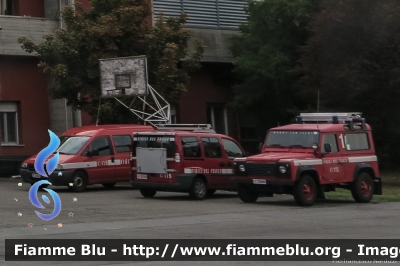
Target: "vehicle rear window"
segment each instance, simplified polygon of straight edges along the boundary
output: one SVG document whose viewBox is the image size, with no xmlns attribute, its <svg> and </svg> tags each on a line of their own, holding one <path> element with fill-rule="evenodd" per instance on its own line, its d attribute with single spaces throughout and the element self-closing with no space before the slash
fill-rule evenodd
<svg viewBox="0 0 400 266">
<path fill-rule="evenodd" d="M 217 137 L 203 137 L 201 138 L 202 140 L 203 146 L 204 148 L 205 156 L 209 158 L 221 158 L 222 156 L 221 147 Z"/>
<path fill-rule="evenodd" d="M 129 152 L 131 147 L 132 141 L 131 137 L 128 135 L 122 135 L 120 136 L 113 136 L 112 135 L 115 146 L 116 153 L 117 152 Z"/>
<path fill-rule="evenodd" d="M 146 148 L 165 148 L 167 151 L 167 157 L 174 157 L 175 149 L 175 138 L 174 136 L 156 135 L 135 135 L 134 138 L 134 145 L 135 147 Z M 133 153 L 135 156 L 136 150 L 137 149 L 133 149 Z"/>
<path fill-rule="evenodd" d="M 189 158 L 196 158 L 201 157 L 201 154 L 199 142 L 197 138 L 195 137 L 183 137 L 181 138 L 182 148 L 183 146 L 184 157 Z"/>
<path fill-rule="evenodd" d="M 369 149 L 369 145 L 367 135 L 366 133 L 352 133 L 350 134 L 346 134 L 344 135 L 346 150 L 365 150 Z"/>
</svg>

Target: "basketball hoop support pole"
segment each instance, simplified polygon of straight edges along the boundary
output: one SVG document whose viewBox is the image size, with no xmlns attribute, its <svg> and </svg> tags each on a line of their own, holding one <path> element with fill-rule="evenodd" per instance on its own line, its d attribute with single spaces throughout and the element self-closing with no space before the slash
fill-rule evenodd
<svg viewBox="0 0 400 266">
<path fill-rule="evenodd" d="M 143 120 L 145 124 L 148 123 L 154 126 L 157 124 L 169 124 L 171 120 L 170 105 L 161 95 L 148 84 L 147 59 L 145 55 L 139 56 L 121 57 L 115 58 L 99 59 L 99 66 L 101 77 L 101 88 L 102 96 L 107 97 L 112 97 L 125 107 L 129 109 L 134 115 Z M 135 96 L 129 106 L 123 103 L 118 97 L 130 96 L 128 95 L 133 95 Z M 132 108 L 133 104 L 136 99 L 143 101 L 142 110 L 137 110 Z M 149 109 L 149 113 L 145 111 Z M 149 104 L 149 98 L 151 102 Z"/>
<path fill-rule="evenodd" d="M 154 126 L 159 123 L 163 123 L 168 124 L 170 123 L 170 106 L 168 102 L 156 91 L 148 84 L 148 90 L 154 101 L 155 107 L 146 101 L 146 96 L 136 96 L 132 101 L 130 105 L 128 106 L 121 101 L 116 97 L 114 97 L 120 104 L 127 108 L 135 115 L 146 123 L 148 123 Z M 141 111 L 131 108 L 133 104 L 136 99 L 142 100 L 143 104 L 143 111 Z M 145 112 L 145 108 L 146 106 L 150 108 L 153 112 Z"/>
</svg>

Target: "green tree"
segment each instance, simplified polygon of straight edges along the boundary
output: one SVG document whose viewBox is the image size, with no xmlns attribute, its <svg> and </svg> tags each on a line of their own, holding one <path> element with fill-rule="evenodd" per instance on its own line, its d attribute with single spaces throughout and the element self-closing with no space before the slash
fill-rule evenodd
<svg viewBox="0 0 400 266">
<path fill-rule="evenodd" d="M 69 105 L 88 112 L 92 117 L 96 116 L 101 93 L 100 84 L 99 59 L 143 55 L 147 55 L 148 65 L 149 83 L 171 103 L 176 103 L 190 78 L 189 73 L 200 67 L 200 61 L 203 50 L 203 46 L 196 42 L 194 51 L 189 51 L 188 46 L 192 33 L 182 28 L 186 21 L 187 16 L 183 14 L 176 18 L 169 18 L 159 17 L 153 28 L 150 24 L 151 10 L 147 0 L 91 0 L 92 9 L 84 10 L 80 6 L 63 8 L 62 14 L 66 27 L 58 30 L 53 34 L 44 36 L 44 43 L 37 44 L 25 37 L 18 38 L 24 50 L 30 53 L 34 53 L 40 58 L 39 69 L 50 76 L 53 81 L 49 89 L 53 98 L 66 98 Z M 102 100 L 102 117 L 101 122 L 121 122 L 121 114 L 127 111 L 122 108 L 114 101 L 108 101 Z"/>
<path fill-rule="evenodd" d="M 396 0 L 375 1 L 371 0 L 340 0 L 336 1 L 324 1 L 323 11 L 313 18 L 310 28 L 313 34 L 303 49 L 301 64 L 301 69 L 304 74 L 302 82 L 304 98 L 316 98 L 317 92 L 320 91 L 320 111 L 361 111 L 372 126 L 374 131 L 375 143 L 382 160 L 388 159 L 400 162 L 400 143 L 398 139 L 400 132 L 400 89 L 400 19 L 400 3 Z"/>
<path fill-rule="evenodd" d="M 300 57 L 299 47 L 304 45 L 310 34 L 307 28 L 313 13 L 318 11 L 319 5 L 319 0 L 266 0 L 260 1 L 250 0 L 247 10 L 249 20 L 240 27 L 241 34 L 232 38 L 231 50 L 234 57 L 234 73 L 236 77 L 236 84 L 233 88 L 235 96 L 232 105 L 236 108 L 254 113 L 258 117 L 260 128 L 264 129 L 290 120 L 296 111 L 295 106 L 300 105 L 296 97 L 297 89 L 295 85 L 299 78 L 299 74 L 294 70 Z"/>
</svg>

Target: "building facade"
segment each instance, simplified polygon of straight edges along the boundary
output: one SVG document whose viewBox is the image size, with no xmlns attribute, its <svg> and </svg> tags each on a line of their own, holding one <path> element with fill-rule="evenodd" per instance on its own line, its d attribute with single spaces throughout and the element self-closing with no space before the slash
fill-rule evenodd
<svg viewBox="0 0 400 266">
<path fill-rule="evenodd" d="M 22 160 L 46 147 L 49 141 L 47 129 L 59 134 L 72 127 L 85 125 L 91 122 L 90 118 L 68 107 L 65 100 L 61 99 L 54 100 L 49 98 L 47 91 L 49 80 L 45 75 L 39 72 L 37 67 L 38 59 L 34 55 L 25 53 L 17 42 L 18 37 L 27 37 L 36 42 L 40 42 L 43 35 L 54 33 L 58 28 L 63 27 L 59 11 L 65 6 L 74 4 L 76 0 L 0 0 L 0 131 L 1 135 L 0 158 L 0 178 L 18 172 L 19 166 Z M 241 140 L 240 134 L 241 130 L 239 116 L 227 106 L 232 96 L 229 85 L 221 76 L 230 71 L 232 67 L 229 49 L 229 37 L 239 33 L 238 26 L 247 19 L 244 9 L 248 0 L 154 0 L 150 2 L 153 7 L 153 22 L 157 19 L 157 15 L 161 13 L 165 16 L 176 16 L 183 12 L 187 13 L 189 17 L 186 27 L 194 31 L 194 38 L 202 40 L 206 47 L 203 60 L 202 69 L 193 74 L 186 93 L 182 95 L 179 105 L 173 107 L 173 113 L 176 123 L 211 123 L 217 132 L 227 134 Z M 78 0 L 86 8 L 90 8 L 89 0 Z"/>
</svg>

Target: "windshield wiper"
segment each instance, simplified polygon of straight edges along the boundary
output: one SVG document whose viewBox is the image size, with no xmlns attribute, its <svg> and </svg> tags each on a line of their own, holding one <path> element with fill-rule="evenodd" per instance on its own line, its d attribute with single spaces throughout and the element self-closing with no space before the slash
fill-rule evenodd
<svg viewBox="0 0 400 266">
<path fill-rule="evenodd" d="M 285 146 L 283 146 L 280 144 L 270 144 L 272 145 L 267 145 L 267 147 L 278 147 L 285 148 Z"/>
<path fill-rule="evenodd" d="M 68 154 L 70 153 L 66 153 L 64 152 L 59 151 L 58 150 L 59 154 Z M 54 152 L 52 153 L 55 154 L 58 152 L 56 151 Z"/>
<path fill-rule="evenodd" d="M 293 145 L 289 145 L 290 149 L 292 147 L 300 147 L 305 148 L 307 147 L 300 144 L 295 144 Z"/>
</svg>

